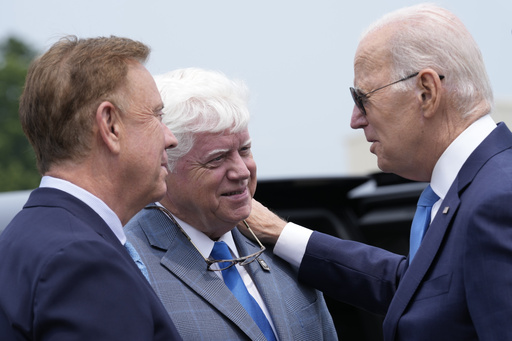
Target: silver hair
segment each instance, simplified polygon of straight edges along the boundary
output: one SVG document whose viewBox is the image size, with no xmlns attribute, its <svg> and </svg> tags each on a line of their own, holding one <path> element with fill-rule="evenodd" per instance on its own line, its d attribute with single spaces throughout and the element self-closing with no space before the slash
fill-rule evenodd
<svg viewBox="0 0 512 341">
<path fill-rule="evenodd" d="M 397 25 L 390 42 L 390 52 L 393 63 L 391 75 L 399 79 L 429 67 L 445 77 L 443 83 L 448 92 L 452 105 L 463 116 L 489 113 L 493 109 L 494 103 L 493 93 L 480 50 L 473 38 L 462 22 L 452 13 L 445 9 L 432 4 L 419 4 L 389 13 L 373 24 L 362 34 L 361 41 L 368 34 L 391 24 Z M 406 90 L 411 83 L 397 83 L 396 90 Z"/>
<path fill-rule="evenodd" d="M 178 147 L 167 150 L 169 171 L 173 172 L 177 161 L 191 150 L 194 144 L 196 134 L 205 132 L 212 133 L 221 133 L 228 130 L 233 134 L 247 129 L 250 117 L 248 106 L 249 93 L 245 84 L 241 81 L 228 79 L 223 73 L 195 68 L 186 68 L 172 71 L 165 74 L 153 76 L 158 88 L 164 104 L 163 114 L 163 122 L 178 139 Z"/>
</svg>

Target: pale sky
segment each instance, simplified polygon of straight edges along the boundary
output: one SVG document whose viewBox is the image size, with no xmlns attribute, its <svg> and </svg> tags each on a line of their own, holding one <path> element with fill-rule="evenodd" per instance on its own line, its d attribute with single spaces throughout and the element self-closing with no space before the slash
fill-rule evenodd
<svg viewBox="0 0 512 341">
<path fill-rule="evenodd" d="M 14 34 L 42 52 L 62 36 L 70 34 L 84 37 L 118 35 L 142 41 L 153 48 L 148 67 L 150 73 L 157 74 L 184 67 L 198 67 L 223 71 L 228 77 L 245 80 L 250 90 L 252 119 L 250 129 L 259 178 L 330 176 L 347 175 L 347 157 L 344 142 L 346 138 L 364 132 L 350 130 L 349 122 L 353 104 L 348 88 L 353 84 L 353 58 L 360 33 L 365 27 L 385 13 L 421 1 L 389 0 L 352 1 L 330 0 L 252 0 L 183 0 L 135 1 L 92 0 L 84 1 L 62 0 L 5 0 L 0 9 L 0 40 Z M 512 100 L 512 0 L 446 0 L 435 2 L 447 8 L 459 16 L 474 36 L 482 51 L 497 100 Z"/>
</svg>

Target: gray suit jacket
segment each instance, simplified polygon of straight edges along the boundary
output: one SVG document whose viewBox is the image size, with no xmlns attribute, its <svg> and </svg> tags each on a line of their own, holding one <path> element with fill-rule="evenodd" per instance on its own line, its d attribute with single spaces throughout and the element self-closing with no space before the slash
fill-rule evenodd
<svg viewBox="0 0 512 341">
<path fill-rule="evenodd" d="M 180 230 L 161 211 L 147 208 L 137 214 L 125 227 L 126 236 L 140 254 L 148 269 L 151 284 L 163 303 L 184 340 L 265 340 L 264 336 L 255 323 L 226 286 L 221 278 L 213 272 L 207 271 L 205 261 Z M 268 250 L 260 257 L 271 267 L 269 272 L 263 270 L 257 261 L 245 266 L 258 289 L 271 315 L 279 340 L 337 340 L 336 331 L 322 294 L 297 282 L 297 273 L 285 262 Z M 240 255 L 255 253 L 260 247 L 242 235 L 238 230 L 234 229 L 232 233 Z"/>
</svg>

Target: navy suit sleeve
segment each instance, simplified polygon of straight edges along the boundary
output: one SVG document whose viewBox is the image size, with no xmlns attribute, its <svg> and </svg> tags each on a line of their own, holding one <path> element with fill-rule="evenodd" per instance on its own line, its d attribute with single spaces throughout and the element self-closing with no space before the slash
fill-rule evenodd
<svg viewBox="0 0 512 341">
<path fill-rule="evenodd" d="M 330 297 L 362 308 L 377 314 L 385 314 L 397 287 L 399 280 L 405 269 L 406 265 L 405 257 L 391 253 L 387 251 L 357 242 L 339 239 L 319 232 L 314 232 L 309 240 L 307 248 L 299 270 L 299 280 L 323 292 Z"/>
<path fill-rule="evenodd" d="M 91 340 L 153 340 L 155 327 L 144 283 L 139 280 L 127 260 L 120 255 L 118 250 L 104 243 L 96 241 L 70 243 L 52 256 L 44 266 L 39 274 L 34 297 L 34 339 L 58 341 Z"/>
</svg>

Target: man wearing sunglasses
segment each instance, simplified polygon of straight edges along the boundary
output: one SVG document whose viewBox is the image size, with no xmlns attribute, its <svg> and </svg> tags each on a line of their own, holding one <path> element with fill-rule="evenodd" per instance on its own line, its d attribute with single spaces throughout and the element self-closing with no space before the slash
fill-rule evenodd
<svg viewBox="0 0 512 341">
<path fill-rule="evenodd" d="M 460 20 L 447 10 L 431 5 L 418 5 L 388 14 L 370 27 L 362 37 L 354 59 L 354 87 L 349 89 L 355 102 L 350 127 L 363 130 L 381 169 L 409 179 L 430 183 L 422 196 L 412 225 L 410 253 L 407 257 L 352 241 L 342 240 L 282 221 L 256 202 L 249 220 L 264 243 L 275 243 L 274 253 L 293 264 L 299 269 L 299 280 L 337 299 L 385 316 L 383 328 L 384 340 L 511 340 L 512 291 L 512 134 L 503 123 L 496 125 L 491 116 L 494 98 L 479 48 Z M 421 210 L 425 223 L 419 224 Z"/>
<path fill-rule="evenodd" d="M 249 112 L 247 106 L 247 89 L 242 83 L 230 80 L 220 73 L 193 68 L 174 71 L 154 78 L 164 101 L 163 121 L 176 137 L 179 145 L 168 155 L 167 193 L 160 202 L 148 206 L 125 226 L 126 236 L 138 251 L 147 268 L 150 282 L 167 309 L 184 340 L 337 340 L 336 331 L 322 295 L 319 291 L 297 283 L 295 270 L 280 258 L 276 257 L 257 240 L 253 243 L 234 227 L 250 215 L 253 194 L 256 188 L 256 165 L 251 152 L 251 140 L 248 130 Z M 245 230 L 250 231 L 250 225 L 242 224 Z"/>
</svg>

